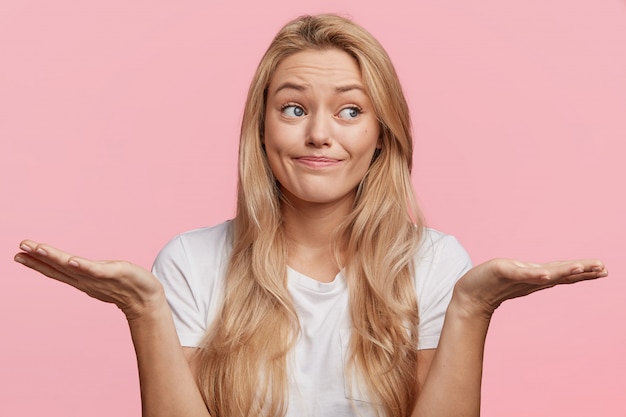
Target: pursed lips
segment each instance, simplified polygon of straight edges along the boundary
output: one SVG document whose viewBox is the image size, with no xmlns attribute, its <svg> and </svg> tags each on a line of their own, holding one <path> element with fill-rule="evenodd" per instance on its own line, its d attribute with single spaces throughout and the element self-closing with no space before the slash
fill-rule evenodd
<svg viewBox="0 0 626 417">
<path fill-rule="evenodd" d="M 322 168 L 331 167 L 337 165 L 342 162 L 342 160 L 325 156 L 303 156 L 301 157 L 292 158 L 296 161 L 308 167 L 313 168 Z"/>
</svg>

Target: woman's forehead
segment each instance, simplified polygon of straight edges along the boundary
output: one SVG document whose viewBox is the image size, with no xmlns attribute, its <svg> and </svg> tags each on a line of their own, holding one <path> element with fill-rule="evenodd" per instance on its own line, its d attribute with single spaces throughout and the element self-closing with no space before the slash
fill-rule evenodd
<svg viewBox="0 0 626 417">
<path fill-rule="evenodd" d="M 283 59 L 277 66 L 270 80 L 269 91 L 275 93 L 282 88 L 286 87 L 300 90 L 310 88 L 312 84 L 332 84 L 337 90 L 358 88 L 364 90 L 361 71 L 357 62 L 351 55 L 340 49 L 333 48 L 324 50 L 311 49 L 298 52 Z"/>
</svg>

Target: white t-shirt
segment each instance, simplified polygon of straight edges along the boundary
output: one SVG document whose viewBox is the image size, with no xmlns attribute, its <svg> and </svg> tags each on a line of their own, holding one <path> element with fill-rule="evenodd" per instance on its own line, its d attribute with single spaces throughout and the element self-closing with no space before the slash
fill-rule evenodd
<svg viewBox="0 0 626 417">
<path fill-rule="evenodd" d="M 348 306 L 348 289 L 341 271 L 330 283 L 319 282 L 288 267 L 288 288 L 293 298 L 301 326 L 301 333 L 290 359 L 289 417 L 320 416 L 356 416 L 355 407 L 362 417 L 373 415 L 371 408 L 355 381 L 350 394 L 344 376 L 344 364 L 351 328 Z M 213 227 L 197 229 L 181 234 L 169 242 L 159 254 L 153 266 L 153 272 L 163 284 L 182 346 L 198 347 L 208 327 L 218 313 L 223 295 L 225 276 L 231 249 L 229 221 Z M 471 267 L 471 261 L 467 253 L 454 237 L 426 228 L 420 248 L 415 256 L 415 285 L 420 319 L 418 331 L 418 349 L 437 348 L 445 314 L 455 282 Z"/>
</svg>

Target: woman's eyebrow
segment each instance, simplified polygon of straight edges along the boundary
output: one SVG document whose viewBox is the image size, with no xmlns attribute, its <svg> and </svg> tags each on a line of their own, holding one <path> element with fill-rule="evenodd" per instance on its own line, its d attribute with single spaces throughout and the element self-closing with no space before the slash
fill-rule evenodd
<svg viewBox="0 0 626 417">
<path fill-rule="evenodd" d="M 284 89 L 292 89 L 298 91 L 303 91 L 307 89 L 304 85 L 297 84 L 290 82 L 286 82 L 277 87 L 277 88 L 274 92 L 274 94 L 276 94 L 280 91 Z"/>
<path fill-rule="evenodd" d="M 365 94 L 366 94 L 365 90 L 363 86 L 359 84 L 351 84 L 349 85 L 336 87 L 335 90 L 337 93 L 341 93 L 348 92 L 354 90 L 358 90 Z"/>
</svg>

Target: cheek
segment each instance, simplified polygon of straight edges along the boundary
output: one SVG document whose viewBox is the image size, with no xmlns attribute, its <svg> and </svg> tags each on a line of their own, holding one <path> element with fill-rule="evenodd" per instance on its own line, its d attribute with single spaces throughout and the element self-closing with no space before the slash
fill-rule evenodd
<svg viewBox="0 0 626 417">
<path fill-rule="evenodd" d="M 381 148 L 381 142 L 379 130 L 376 126 L 362 130 L 354 139 L 354 148 L 353 146 L 354 151 L 365 156 L 373 157 L 375 150 Z"/>
<path fill-rule="evenodd" d="M 280 171 L 281 165 L 280 161 L 280 157 L 277 153 L 277 152 L 272 149 L 267 150 L 267 147 L 266 150 L 266 155 L 269 166 L 274 175 L 277 176 L 277 171 Z"/>
<path fill-rule="evenodd" d="M 274 120 L 270 119 L 271 120 L 266 120 L 263 143 L 265 144 L 266 148 L 271 148 L 275 150 L 285 148 L 288 144 L 286 139 L 293 135 L 288 131 L 288 127 Z"/>
<path fill-rule="evenodd" d="M 265 156 L 272 172 L 278 180 L 282 175 L 281 174 L 284 170 L 284 158 L 286 151 L 285 145 L 281 143 L 280 138 L 272 129 L 266 129 L 266 135 L 264 139 Z"/>
</svg>

